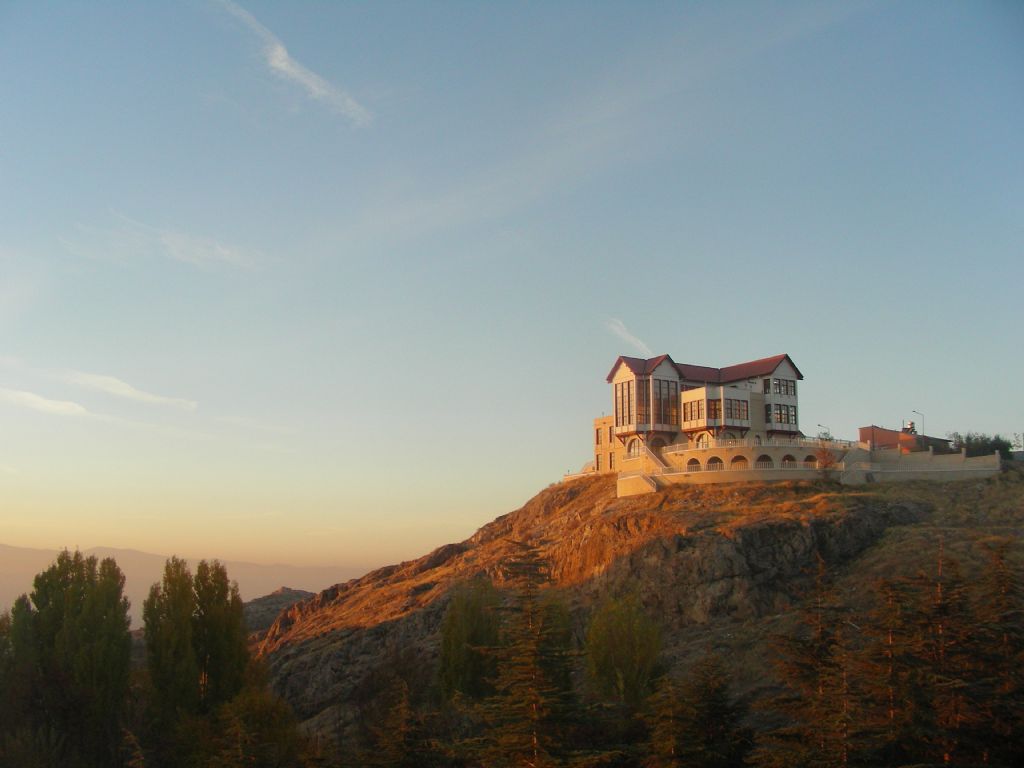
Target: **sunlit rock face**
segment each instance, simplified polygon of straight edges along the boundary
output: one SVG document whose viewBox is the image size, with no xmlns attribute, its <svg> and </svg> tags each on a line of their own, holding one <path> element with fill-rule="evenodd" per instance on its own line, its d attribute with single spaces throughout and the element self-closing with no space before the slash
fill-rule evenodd
<svg viewBox="0 0 1024 768">
<path fill-rule="evenodd" d="M 644 606 L 664 623 L 667 653 L 680 650 L 695 629 L 723 619 L 739 626 L 786 609 L 799 599 L 819 561 L 834 565 L 850 560 L 875 542 L 889 526 L 914 521 L 928 513 L 928 504 L 854 494 L 814 483 L 680 487 L 649 495 L 617 499 L 614 476 L 581 479 L 548 487 L 516 511 L 494 520 L 464 542 L 446 545 L 414 561 L 389 566 L 328 589 L 283 611 L 266 634 L 259 652 L 270 668 L 275 686 L 311 730 L 336 733 L 351 721 L 363 682 L 383 665 L 410 664 L 428 678 L 436 662 L 440 626 L 452 587 L 477 575 L 487 575 L 499 588 L 507 581 L 504 566 L 522 541 L 535 547 L 548 564 L 552 586 L 568 600 L 580 639 L 591 607 L 606 595 L 638 594 Z"/>
</svg>

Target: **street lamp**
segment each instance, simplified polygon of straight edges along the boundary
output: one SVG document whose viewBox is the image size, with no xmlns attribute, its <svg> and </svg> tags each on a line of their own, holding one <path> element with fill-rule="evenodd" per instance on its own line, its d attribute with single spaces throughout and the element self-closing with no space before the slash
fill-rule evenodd
<svg viewBox="0 0 1024 768">
<path fill-rule="evenodd" d="M 924 416 L 921 412 L 914 410 L 911 411 L 916 414 L 920 417 L 920 433 L 923 437 L 925 434 L 924 428 L 923 424 Z"/>
<path fill-rule="evenodd" d="M 824 439 L 831 439 L 832 437 L 831 432 L 829 427 L 820 423 L 816 426 L 824 430 Z"/>
</svg>

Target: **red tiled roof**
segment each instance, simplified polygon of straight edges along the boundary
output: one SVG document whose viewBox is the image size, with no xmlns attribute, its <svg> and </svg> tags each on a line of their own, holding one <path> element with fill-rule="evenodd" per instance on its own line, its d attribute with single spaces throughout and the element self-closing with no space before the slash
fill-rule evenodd
<svg viewBox="0 0 1024 768">
<path fill-rule="evenodd" d="M 649 375 L 666 359 L 676 368 L 682 378 L 691 381 L 698 381 L 708 383 L 726 383 L 759 376 L 767 376 L 774 372 L 783 361 L 788 361 L 793 368 L 799 380 L 804 378 L 788 354 L 783 354 L 725 367 L 721 369 L 698 365 L 675 363 L 668 354 L 648 359 L 620 356 L 615 362 L 606 379 L 610 384 L 620 364 L 625 364 L 634 375 Z"/>
<path fill-rule="evenodd" d="M 722 382 L 733 381 L 753 377 L 770 375 L 784 361 L 788 361 L 794 370 L 798 379 L 802 380 L 804 378 L 787 353 L 731 366 L 721 369 Z"/>
</svg>

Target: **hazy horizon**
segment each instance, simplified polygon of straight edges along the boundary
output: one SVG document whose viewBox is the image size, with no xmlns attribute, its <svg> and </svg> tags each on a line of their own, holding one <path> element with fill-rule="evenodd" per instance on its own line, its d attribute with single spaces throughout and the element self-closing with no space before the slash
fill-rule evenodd
<svg viewBox="0 0 1024 768">
<path fill-rule="evenodd" d="M 126 577 L 125 594 L 131 602 L 130 612 L 134 627 L 141 626 L 142 605 L 151 584 L 161 581 L 165 560 L 173 554 L 187 560 L 193 571 L 200 560 L 219 560 L 226 566 L 229 578 L 237 583 L 243 600 L 248 601 L 269 594 L 282 587 L 318 592 L 336 584 L 361 576 L 368 570 L 342 565 L 298 566 L 282 563 L 263 564 L 229 560 L 215 555 L 193 556 L 187 553 L 158 553 L 129 549 L 98 546 L 92 547 L 67 548 L 100 559 L 113 557 Z M 0 614 L 9 609 L 18 596 L 32 592 L 33 578 L 50 565 L 62 549 L 15 547 L 0 541 Z"/>
<path fill-rule="evenodd" d="M 1024 432 L 1024 407 L 1012 382 L 1024 380 L 1024 357 L 1012 351 L 1024 274 L 1024 4 L 1003 2 L 565 3 L 340 4 L 189 0 L 179 3 L 8 3 L 0 6 L 0 452 L 0 540 L 12 546 L 51 549 L 91 544 L 153 552 L 209 553 L 230 561 L 377 565 L 406 560 L 467 536 L 591 458 L 591 420 L 612 407 L 605 375 L 618 355 L 670 354 L 676 361 L 718 367 L 787 352 L 801 370 L 800 427 L 855 439 L 858 426 L 915 420 L 924 432 Z"/>
</svg>

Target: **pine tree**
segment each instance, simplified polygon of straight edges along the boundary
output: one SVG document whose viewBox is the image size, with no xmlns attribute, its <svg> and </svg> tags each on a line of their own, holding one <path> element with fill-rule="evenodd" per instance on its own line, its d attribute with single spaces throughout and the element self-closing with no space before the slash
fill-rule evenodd
<svg viewBox="0 0 1024 768">
<path fill-rule="evenodd" d="M 744 757 L 750 746 L 749 736 L 740 724 L 744 712 L 730 697 L 730 678 L 720 656 L 709 654 L 699 661 L 690 671 L 681 688 L 681 741 L 679 753 L 683 764 L 695 768 L 735 768 L 744 764 Z"/>
<path fill-rule="evenodd" d="M 912 600 L 907 583 L 903 581 L 882 580 L 874 587 L 875 607 L 868 615 L 864 627 L 867 641 L 858 659 L 859 673 L 864 680 L 863 697 L 864 719 L 871 751 L 877 763 L 889 766 L 902 765 L 916 750 L 916 735 L 913 730 L 915 718 L 921 714 L 913 705 L 915 681 L 921 676 L 917 673 L 920 664 L 913 652 L 912 634 L 907 617 Z"/>
<path fill-rule="evenodd" d="M 1008 561 L 1009 540 L 989 547 L 989 564 L 978 584 L 978 605 L 976 611 L 976 641 L 979 647 L 978 681 L 984 703 L 979 720 L 984 728 L 977 738 L 984 748 L 981 757 L 993 765 L 1013 765 L 1024 752 L 1024 597 L 1018 572 Z"/>
<path fill-rule="evenodd" d="M 539 596 L 540 585 L 546 580 L 546 568 L 535 549 L 516 541 L 517 554 L 504 565 L 514 590 L 513 598 L 504 606 L 501 644 L 494 651 L 497 667 L 493 695 L 483 703 L 481 712 L 487 733 L 470 748 L 488 767 L 525 766 L 536 768 L 557 764 L 553 753 L 558 747 L 550 718 L 560 690 L 551 680 L 545 667 L 550 668 L 554 651 L 550 640 L 554 627 L 546 621 Z"/>
<path fill-rule="evenodd" d="M 861 707 L 862 700 L 847 627 L 851 625 L 847 611 L 841 607 L 827 577 L 823 560 L 819 557 L 814 589 L 802 614 L 802 627 L 791 636 L 776 638 L 776 675 L 783 688 L 767 705 L 781 721 L 776 727 L 760 735 L 753 756 L 756 766 L 805 766 L 817 768 L 841 768 L 856 763 L 867 746 L 867 734 L 863 726 Z"/>
<path fill-rule="evenodd" d="M 683 705 L 680 700 L 680 687 L 678 682 L 673 676 L 665 674 L 657 681 L 654 693 L 649 697 L 644 718 L 649 730 L 648 745 L 648 757 L 644 764 L 648 768 L 671 768 L 675 766 L 683 765 Z"/>
<path fill-rule="evenodd" d="M 921 762 L 954 763 L 972 759 L 972 753 L 981 753 L 980 745 L 972 743 L 972 726 L 976 724 L 979 715 L 975 682 L 977 678 L 972 619 L 963 580 L 957 563 L 945 555 L 943 545 L 940 541 L 935 573 L 931 577 L 921 573 L 908 582 L 915 598 L 913 609 L 906 618 L 910 621 L 911 641 L 910 651 L 916 662 L 909 689 L 912 709 L 911 733 L 918 739 L 918 751 L 913 757 Z"/>
</svg>

